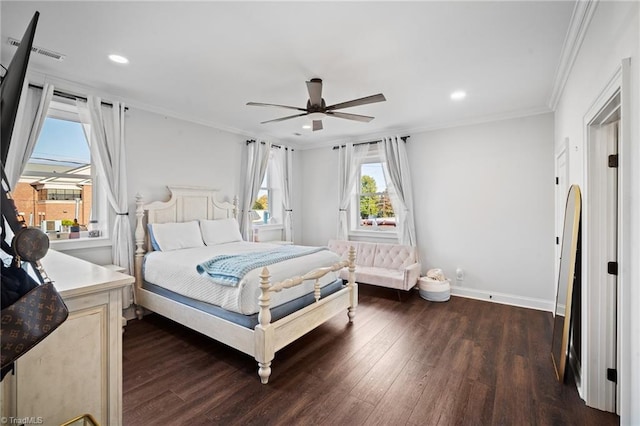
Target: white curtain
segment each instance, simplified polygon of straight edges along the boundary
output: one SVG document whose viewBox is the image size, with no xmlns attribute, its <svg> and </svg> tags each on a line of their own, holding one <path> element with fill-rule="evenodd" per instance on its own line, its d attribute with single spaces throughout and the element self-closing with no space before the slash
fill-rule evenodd
<svg viewBox="0 0 640 426">
<path fill-rule="evenodd" d="M 281 148 L 273 147 L 272 152 L 274 164 L 276 170 L 276 174 L 280 180 L 280 188 L 282 188 L 282 198 L 284 213 L 283 223 L 284 229 L 284 241 L 294 241 L 293 228 L 293 213 L 291 196 L 292 192 L 293 170 L 293 149 L 282 147 Z"/>
<path fill-rule="evenodd" d="M 347 240 L 349 228 L 348 223 L 348 215 L 347 213 L 356 181 L 359 174 L 359 167 L 368 152 L 369 148 L 368 144 L 347 144 L 338 148 L 339 152 L 339 197 L 338 226 L 336 239 Z"/>
<path fill-rule="evenodd" d="M 90 124 L 89 141 L 93 163 L 104 185 L 108 200 L 116 215 L 112 230 L 112 262 L 124 268 L 131 275 L 134 251 L 133 244 L 133 238 L 128 213 L 125 143 L 124 133 L 125 105 L 119 102 L 113 102 L 112 106 L 102 104 L 101 97 L 88 96 L 87 102 L 77 102 L 79 112 L 82 122 Z"/>
<path fill-rule="evenodd" d="M 383 164 L 383 168 L 387 182 L 392 185 L 392 189 L 389 193 L 396 217 L 396 224 L 399 244 L 417 246 L 416 237 L 415 224 L 413 210 L 413 197 L 411 179 L 408 159 L 404 142 L 401 138 L 397 137 L 384 138 L 379 144 L 379 154 Z"/>
<path fill-rule="evenodd" d="M 253 204 L 257 197 L 268 166 L 271 147 L 271 143 L 260 141 L 255 141 L 247 144 L 245 152 L 245 157 L 244 162 L 247 166 L 243 187 L 242 205 L 241 206 L 242 212 L 240 224 L 240 228 L 243 236 L 246 241 L 252 241 L 252 233 L 250 214 Z"/>
<path fill-rule="evenodd" d="M 28 161 L 32 154 L 36 144 L 46 117 L 53 94 L 54 86 L 48 83 L 44 84 L 42 89 L 29 86 L 26 80 L 22 91 L 19 110 L 17 114 L 9 150 L 7 157 L 5 170 L 11 189 L 15 187 Z"/>
</svg>

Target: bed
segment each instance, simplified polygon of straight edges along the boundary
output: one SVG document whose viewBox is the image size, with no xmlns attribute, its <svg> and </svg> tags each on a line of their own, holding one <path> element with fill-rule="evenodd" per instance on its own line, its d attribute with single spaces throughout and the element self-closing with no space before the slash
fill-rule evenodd
<svg viewBox="0 0 640 426">
<path fill-rule="evenodd" d="M 285 260 L 250 270 L 234 287 L 203 281 L 208 278 L 203 271 L 196 271 L 196 265 L 209 265 L 204 260 L 237 251 L 243 254 L 253 252 L 261 253 L 274 247 L 270 244 L 245 242 L 229 237 L 233 232 L 226 227 L 231 221 L 237 223 L 237 202 L 220 202 L 216 190 L 210 188 L 169 186 L 170 200 L 145 203 L 141 195 L 136 196 L 135 304 L 138 318 L 147 310 L 164 316 L 255 358 L 258 363 L 258 374 L 263 384 L 267 384 L 271 373 L 271 364 L 276 352 L 341 312 L 346 312 L 349 323 L 353 323 L 358 302 L 358 293 L 355 281 L 355 249 L 351 250 L 347 259 L 343 260 L 328 250 L 299 247 L 303 253 L 290 257 L 283 251 L 280 255 Z M 194 232 L 193 222 L 200 224 L 203 239 L 209 243 L 201 245 L 185 243 Z M 344 267 L 349 269 L 349 278 L 345 284 L 337 275 Z"/>
</svg>

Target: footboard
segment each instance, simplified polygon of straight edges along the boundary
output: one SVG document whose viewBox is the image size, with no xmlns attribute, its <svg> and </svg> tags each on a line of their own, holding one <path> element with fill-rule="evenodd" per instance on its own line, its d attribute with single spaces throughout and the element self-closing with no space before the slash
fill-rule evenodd
<svg viewBox="0 0 640 426">
<path fill-rule="evenodd" d="M 261 277 L 259 304 L 260 308 L 258 317 L 259 323 L 255 328 L 255 334 L 256 350 L 255 357 L 259 365 L 258 373 L 263 384 L 267 384 L 271 371 L 271 363 L 276 351 L 312 330 L 346 308 L 349 322 L 353 322 L 357 305 L 357 286 L 355 282 L 355 250 L 353 246 L 349 251 L 348 259 L 337 263 L 329 267 L 318 268 L 304 275 L 291 278 L 274 284 L 270 283 L 270 277 L 268 268 L 262 268 Z M 270 307 L 271 293 L 276 292 L 299 285 L 308 280 L 314 280 L 314 303 L 277 321 L 272 324 Z M 349 271 L 348 287 L 321 299 L 320 278 L 331 272 L 340 270 L 347 267 Z"/>
</svg>

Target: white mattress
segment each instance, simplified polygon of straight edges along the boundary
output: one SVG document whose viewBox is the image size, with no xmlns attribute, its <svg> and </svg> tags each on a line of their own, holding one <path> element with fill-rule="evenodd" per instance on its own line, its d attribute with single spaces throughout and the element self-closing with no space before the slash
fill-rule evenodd
<svg viewBox="0 0 640 426">
<path fill-rule="evenodd" d="M 184 296 L 219 306 L 227 310 L 247 315 L 256 313 L 259 309 L 258 300 L 260 293 L 259 285 L 261 268 L 250 271 L 236 287 L 219 285 L 196 271 L 196 265 L 217 255 L 226 254 L 237 254 L 264 251 L 278 246 L 266 243 L 235 242 L 223 244 L 164 252 L 156 251 L 149 253 L 145 256 L 144 271 L 144 280 Z M 272 283 L 304 274 L 316 268 L 330 266 L 341 260 L 338 255 L 328 250 L 321 251 L 268 266 Z M 274 307 L 313 291 L 313 282 L 309 281 L 295 287 L 271 294 L 271 306 Z M 336 273 L 329 273 L 320 280 L 321 287 L 338 279 Z"/>
</svg>

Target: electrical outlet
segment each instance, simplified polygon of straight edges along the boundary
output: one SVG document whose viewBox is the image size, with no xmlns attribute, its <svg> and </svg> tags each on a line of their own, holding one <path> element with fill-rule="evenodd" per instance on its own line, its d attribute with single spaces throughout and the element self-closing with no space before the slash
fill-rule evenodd
<svg viewBox="0 0 640 426">
<path fill-rule="evenodd" d="M 456 271 L 456 280 L 459 281 L 463 281 L 465 278 L 465 273 L 463 269 L 461 268 L 457 268 Z"/>
</svg>

